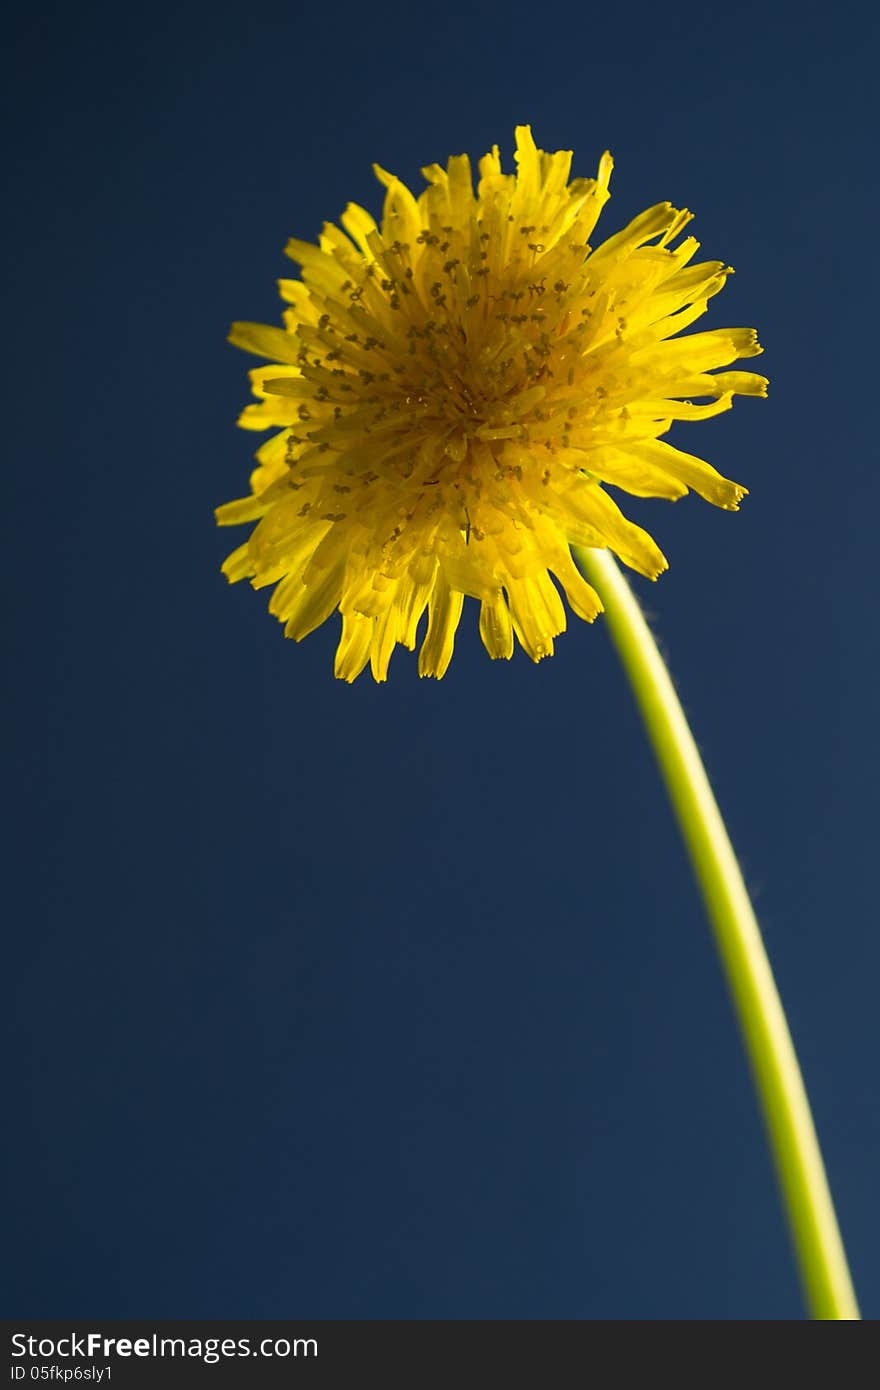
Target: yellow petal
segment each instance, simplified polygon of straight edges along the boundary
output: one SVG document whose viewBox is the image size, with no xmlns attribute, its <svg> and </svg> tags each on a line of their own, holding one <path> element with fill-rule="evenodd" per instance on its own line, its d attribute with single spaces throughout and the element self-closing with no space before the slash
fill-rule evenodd
<svg viewBox="0 0 880 1390">
<path fill-rule="evenodd" d="M 633 443 L 629 450 L 635 457 L 643 459 L 692 489 L 714 505 L 730 510 L 737 510 L 740 502 L 747 494 L 747 489 L 723 476 L 708 463 L 692 455 L 683 452 L 660 440 Z"/>
<path fill-rule="evenodd" d="M 493 659 L 510 659 L 513 651 L 513 629 L 509 610 L 503 596 L 500 591 L 494 600 L 483 600 L 481 604 L 479 631 L 484 646 Z"/>
<path fill-rule="evenodd" d="M 345 680 L 350 683 L 354 681 L 369 661 L 371 645 L 375 620 L 356 613 L 344 613 L 342 621 L 342 635 L 336 652 L 334 672 L 337 678 Z"/>
<path fill-rule="evenodd" d="M 257 355 L 278 362 L 296 364 L 301 349 L 301 345 L 295 335 L 288 333 L 281 329 L 257 323 L 245 322 L 236 322 L 231 325 L 228 339 L 232 344 Z"/>
<path fill-rule="evenodd" d="M 441 678 L 445 674 L 453 653 L 455 635 L 461 615 L 464 597 L 463 593 L 450 589 L 444 578 L 438 576 L 430 599 L 428 629 L 419 654 L 419 675 Z"/>
</svg>

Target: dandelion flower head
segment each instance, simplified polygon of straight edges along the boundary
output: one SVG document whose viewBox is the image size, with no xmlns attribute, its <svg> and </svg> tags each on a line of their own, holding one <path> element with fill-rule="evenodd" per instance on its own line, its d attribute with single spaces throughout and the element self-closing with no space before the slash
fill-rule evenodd
<svg viewBox="0 0 880 1390">
<path fill-rule="evenodd" d="M 230 582 L 249 577 L 254 587 L 275 586 L 268 607 L 298 641 L 340 610 L 343 625 L 334 670 L 350 682 L 368 665 L 381 682 L 396 644 L 413 649 L 426 611 L 418 672 L 441 677 L 448 667 L 465 596 L 479 600 L 481 640 L 492 658 L 511 657 L 515 637 L 535 662 L 550 654 L 567 621 L 560 588 L 576 616 L 592 622 L 602 605 L 571 559 L 570 544 L 611 549 L 629 567 L 656 579 L 667 560 L 647 532 L 623 516 L 607 486 L 636 496 L 676 499 L 691 489 L 718 507 L 735 510 L 746 490 L 663 439 L 674 420 L 697 421 L 729 409 L 735 394 L 764 396 L 767 379 L 751 372 L 719 369 L 761 352 L 753 329 L 735 328 L 685 334 L 731 271 L 721 262 L 692 262 L 700 243 L 681 234 L 692 214 L 661 202 L 594 248 L 591 239 L 608 192 L 612 158 L 603 154 L 596 179 L 570 178 L 572 153 L 538 151 L 528 125 L 516 128 L 516 174 L 503 173 L 497 146 L 480 160 L 476 191 L 466 154 L 422 170 L 428 186 L 417 199 L 397 177 L 373 166 L 386 191 L 381 225 L 354 203 L 313 244 L 291 239 L 286 251 L 301 268 L 301 278 L 280 280 L 285 327 L 236 322 L 230 341 L 269 362 L 250 373 L 255 398 L 239 419 L 247 430 L 276 430 L 257 452 L 250 496 L 217 509 L 219 524 L 258 523 L 222 567 Z"/>
</svg>

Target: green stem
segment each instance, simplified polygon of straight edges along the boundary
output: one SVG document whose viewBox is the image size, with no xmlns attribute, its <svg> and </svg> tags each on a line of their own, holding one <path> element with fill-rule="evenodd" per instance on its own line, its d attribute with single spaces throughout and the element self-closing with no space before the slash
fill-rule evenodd
<svg viewBox="0 0 880 1390">
<path fill-rule="evenodd" d="M 635 597 L 609 551 L 577 548 L 574 556 L 604 602 L 611 633 L 629 677 L 660 766 L 704 898 L 739 1019 L 771 1145 L 810 1314 L 817 1320 L 852 1320 L 860 1317 L 804 1085 L 785 1015 L 742 875 L 696 746 L 669 675 Z"/>
</svg>

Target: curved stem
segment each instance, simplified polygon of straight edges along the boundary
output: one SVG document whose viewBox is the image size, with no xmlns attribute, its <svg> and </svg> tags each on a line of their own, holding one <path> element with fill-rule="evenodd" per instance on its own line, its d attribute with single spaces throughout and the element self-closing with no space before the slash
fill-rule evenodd
<svg viewBox="0 0 880 1390">
<path fill-rule="evenodd" d="M 697 749 L 669 675 L 635 597 L 609 552 L 577 547 L 574 556 L 604 602 L 611 633 L 629 677 L 660 766 L 704 898 L 739 1019 L 769 1137 L 810 1315 L 817 1320 L 852 1320 L 860 1317 L 804 1085 L 785 1015 L 742 875 Z"/>
</svg>

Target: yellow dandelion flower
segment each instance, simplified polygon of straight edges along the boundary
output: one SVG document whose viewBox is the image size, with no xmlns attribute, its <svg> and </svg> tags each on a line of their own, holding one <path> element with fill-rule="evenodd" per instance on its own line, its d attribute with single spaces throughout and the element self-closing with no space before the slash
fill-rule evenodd
<svg viewBox="0 0 880 1390">
<path fill-rule="evenodd" d="M 735 510 L 746 490 L 662 439 L 674 420 L 701 420 L 730 408 L 734 394 L 766 395 L 766 378 L 744 371 L 716 371 L 761 351 L 753 329 L 719 329 L 682 336 L 731 273 L 721 262 L 692 263 L 699 244 L 692 236 L 676 241 L 692 215 L 662 202 L 593 249 L 590 240 L 608 193 L 612 156 L 603 154 L 596 179 L 569 179 L 572 153 L 538 151 L 528 125 L 516 128 L 516 174 L 503 174 L 497 146 L 480 160 L 476 194 L 467 155 L 422 170 L 428 186 L 418 199 L 396 177 L 374 166 L 386 192 L 381 226 L 360 206 L 349 204 L 338 226 L 326 223 L 317 245 L 291 239 L 286 252 L 302 267 L 302 278 L 280 280 L 285 328 L 236 322 L 230 341 L 270 362 L 250 373 L 255 398 L 238 422 L 247 429 L 279 429 L 257 452 L 250 496 L 217 509 L 220 525 L 259 521 L 250 537 L 222 567 L 230 582 L 249 577 L 254 587 L 276 585 L 268 607 L 299 641 L 338 609 L 343 617 L 335 674 L 352 682 L 369 662 L 376 681 L 383 681 L 396 643 L 414 649 L 421 618 L 429 614 L 419 657 L 419 674 L 441 677 L 448 667 L 465 595 L 480 601 L 480 635 L 490 657 L 511 657 L 515 636 L 535 662 L 548 654 L 567 621 L 557 582 L 575 615 L 592 622 L 602 603 L 572 562 L 570 544 L 609 549 L 630 567 L 654 579 L 667 565 L 652 537 L 624 517 L 605 485 L 642 497 L 678 498 L 691 489 L 716 506 Z"/>
</svg>

